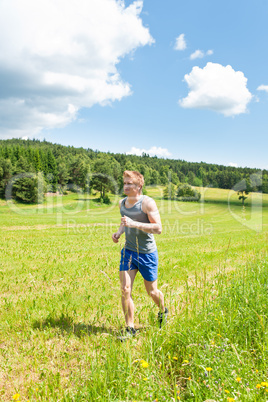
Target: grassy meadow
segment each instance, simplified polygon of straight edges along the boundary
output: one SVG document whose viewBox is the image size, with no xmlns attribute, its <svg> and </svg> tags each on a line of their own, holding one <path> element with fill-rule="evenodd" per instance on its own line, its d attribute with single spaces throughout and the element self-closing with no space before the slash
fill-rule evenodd
<svg viewBox="0 0 268 402">
<path fill-rule="evenodd" d="M 202 189 L 202 203 L 189 203 L 163 200 L 161 187 L 147 188 L 148 194 L 155 199 L 160 210 L 163 227 L 162 235 L 156 236 L 159 255 L 159 287 L 165 295 L 166 304 L 170 312 L 168 324 L 159 331 L 156 320 L 157 308 L 146 294 L 141 276 L 137 275 L 134 286 L 135 324 L 138 329 L 137 337 L 122 343 L 116 338 L 124 326 L 118 270 L 121 248 L 124 243 L 123 235 L 119 244 L 112 243 L 111 234 L 117 230 L 120 220 L 117 197 L 112 198 L 112 205 L 100 205 L 96 198 L 73 193 L 66 196 L 47 197 L 43 205 L 25 205 L 0 201 L 0 289 L 0 401 L 141 401 L 268 401 L 267 336 L 268 276 L 268 195 L 250 194 L 243 208 L 236 194 L 230 190 Z"/>
</svg>

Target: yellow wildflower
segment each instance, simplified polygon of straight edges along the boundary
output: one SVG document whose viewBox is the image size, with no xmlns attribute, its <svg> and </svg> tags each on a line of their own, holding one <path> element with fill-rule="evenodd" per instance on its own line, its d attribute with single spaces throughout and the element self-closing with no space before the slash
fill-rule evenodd
<svg viewBox="0 0 268 402">
<path fill-rule="evenodd" d="M 188 380 L 191 380 L 191 377 L 189 377 Z"/>
<path fill-rule="evenodd" d="M 16 394 L 12 397 L 14 401 L 15 400 L 19 400 L 20 396 L 20 394 L 16 393 L 18 394 Z"/>
<path fill-rule="evenodd" d="M 143 368 L 147 368 L 149 365 L 149 363 L 143 360 L 141 360 L 141 365 Z"/>
<path fill-rule="evenodd" d="M 183 363 L 189 363 L 189 361 L 187 360 L 183 360 Z"/>
<path fill-rule="evenodd" d="M 237 382 L 241 382 L 241 378 L 239 377 L 237 377 L 236 380 Z"/>
<path fill-rule="evenodd" d="M 261 385 L 265 387 L 268 387 L 268 382 L 261 382 Z"/>
<path fill-rule="evenodd" d="M 233 402 L 236 400 L 234 398 L 230 397 L 228 397 L 227 400 L 229 402 Z"/>
<path fill-rule="evenodd" d="M 261 388 L 261 384 L 257 384 L 256 387 L 257 389 Z"/>
<path fill-rule="evenodd" d="M 256 368 L 256 373 L 258 373 L 258 370 Z"/>
<path fill-rule="evenodd" d="M 266 387 L 265 391 L 268 392 L 268 389 Z"/>
<path fill-rule="evenodd" d="M 147 381 L 149 379 L 146 377 L 142 379 L 145 381 Z"/>
<path fill-rule="evenodd" d="M 212 369 L 211 367 L 207 367 L 206 370 L 207 371 L 209 372 L 213 370 Z"/>
<path fill-rule="evenodd" d="M 225 390 L 225 391 L 228 395 L 230 392 L 231 391 Z"/>
<path fill-rule="evenodd" d="M 177 362 L 178 358 L 179 357 L 174 356 L 173 359 L 174 360 L 176 360 Z"/>
</svg>

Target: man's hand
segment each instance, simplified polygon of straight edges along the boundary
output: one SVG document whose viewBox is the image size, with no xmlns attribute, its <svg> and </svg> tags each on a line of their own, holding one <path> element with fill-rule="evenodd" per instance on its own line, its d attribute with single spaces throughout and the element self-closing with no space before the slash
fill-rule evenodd
<svg viewBox="0 0 268 402">
<path fill-rule="evenodd" d="M 120 236 L 117 232 L 115 233 L 113 233 L 112 238 L 112 239 L 114 243 L 118 243 Z"/>
<path fill-rule="evenodd" d="M 134 221 L 130 218 L 126 216 L 123 216 L 121 219 L 121 224 L 126 227 L 132 228 L 135 227 L 135 221 Z"/>
</svg>

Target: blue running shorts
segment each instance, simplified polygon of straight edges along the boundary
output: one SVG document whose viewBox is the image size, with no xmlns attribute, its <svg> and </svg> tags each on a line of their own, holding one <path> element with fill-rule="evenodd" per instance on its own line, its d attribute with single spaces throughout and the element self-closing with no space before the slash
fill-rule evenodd
<svg viewBox="0 0 268 402">
<path fill-rule="evenodd" d="M 157 250 L 151 253 L 146 254 L 140 253 L 123 248 L 121 251 L 120 271 L 126 271 L 131 270 L 138 269 L 142 276 L 146 281 L 154 281 L 157 279 L 158 265 L 158 252 Z"/>
</svg>

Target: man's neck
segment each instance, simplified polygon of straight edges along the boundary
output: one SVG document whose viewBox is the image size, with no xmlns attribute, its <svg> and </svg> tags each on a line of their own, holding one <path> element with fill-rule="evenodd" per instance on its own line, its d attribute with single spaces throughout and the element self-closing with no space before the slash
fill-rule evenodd
<svg viewBox="0 0 268 402">
<path fill-rule="evenodd" d="M 127 198 L 127 201 L 128 205 L 133 205 L 137 202 L 138 202 L 142 195 L 143 194 L 135 194 L 137 195 L 132 196 L 134 195 L 130 196 L 130 194 Z"/>
</svg>

